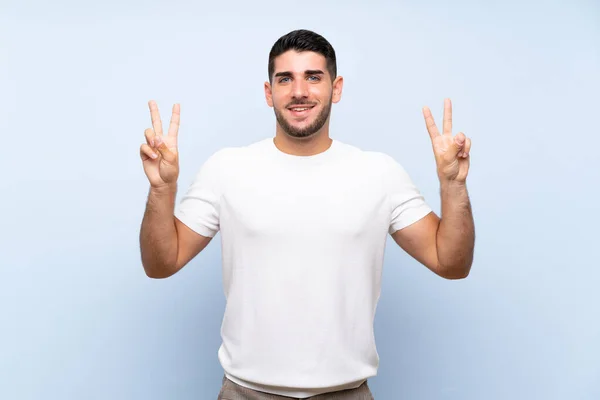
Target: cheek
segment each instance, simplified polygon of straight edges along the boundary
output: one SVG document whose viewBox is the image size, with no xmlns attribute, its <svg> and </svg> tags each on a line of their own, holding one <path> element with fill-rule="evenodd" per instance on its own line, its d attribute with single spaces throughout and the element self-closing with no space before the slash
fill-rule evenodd
<svg viewBox="0 0 600 400">
<path fill-rule="evenodd" d="M 272 100 L 274 107 L 279 108 L 279 107 L 283 107 L 286 103 L 286 101 L 285 96 L 280 93 L 272 93 Z"/>
<path fill-rule="evenodd" d="M 313 99 L 317 99 L 322 103 L 327 103 L 332 93 L 330 91 L 323 88 L 319 88 L 315 87 L 314 89 L 309 92 L 309 97 Z"/>
</svg>

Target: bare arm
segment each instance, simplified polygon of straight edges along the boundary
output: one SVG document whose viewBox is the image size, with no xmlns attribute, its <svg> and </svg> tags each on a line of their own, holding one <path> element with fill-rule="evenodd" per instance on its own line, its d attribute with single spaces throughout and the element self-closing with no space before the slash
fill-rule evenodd
<svg viewBox="0 0 600 400">
<path fill-rule="evenodd" d="M 201 251 L 207 246 L 211 238 L 197 234 L 174 217 L 174 210 L 179 169 L 177 146 L 177 138 L 179 123 L 179 104 L 173 106 L 173 113 L 168 135 L 162 136 L 162 126 L 156 103 L 152 101 L 149 103 L 153 127 L 145 130 L 146 143 L 141 146 L 140 153 L 143 162 L 144 170 L 150 182 L 150 189 L 145 211 L 140 230 L 140 246 L 142 263 L 147 276 L 154 278 L 166 278 L 176 273 Z"/>
<path fill-rule="evenodd" d="M 451 278 L 464 278 L 469 274 L 473 259 L 475 234 L 474 229 L 474 222 L 466 185 L 459 183 L 447 183 L 441 185 L 441 197 L 442 217 L 436 237 L 439 271 L 445 276 Z"/>
<path fill-rule="evenodd" d="M 460 279 L 468 276 L 473 260 L 475 234 L 473 216 L 466 186 L 466 179 L 469 167 L 471 140 L 461 133 L 452 138 L 452 110 L 450 100 L 445 100 L 443 135 L 439 133 L 428 108 L 424 108 L 425 121 L 432 141 L 439 176 L 442 208 L 441 221 L 433 212 L 417 222 L 394 233 L 393 238 L 405 251 L 438 275 L 448 279 Z"/>
<path fill-rule="evenodd" d="M 441 189 L 442 203 L 442 219 L 432 212 L 415 223 L 393 233 L 392 238 L 406 252 L 437 275 L 447 279 L 460 279 L 468 277 L 473 261 L 473 253 L 475 245 L 475 226 L 466 186 L 442 185 Z"/>
<path fill-rule="evenodd" d="M 140 243 L 142 263 L 147 276 L 154 278 L 166 278 L 176 273 L 208 245 L 212 238 L 199 235 L 173 216 L 176 190 L 160 190 L 151 188 L 149 193 L 148 200 L 140 232 Z"/>
<path fill-rule="evenodd" d="M 149 192 L 146 208 L 142 222 L 140 232 L 140 237 L 141 259 L 147 276 L 156 278 L 169 276 L 177 271 L 174 271 L 178 250 L 178 244 L 177 231 L 175 227 L 175 218 L 173 214 L 176 192 L 176 188 L 168 188 L 165 190 L 151 188 Z"/>
<path fill-rule="evenodd" d="M 466 186 L 450 184 L 441 186 L 442 214 L 442 219 L 432 212 L 417 222 L 395 232 L 392 236 L 396 243 L 410 255 L 438 275 L 447 279 L 461 279 L 468 276 L 473 260 L 475 234 L 474 229 L 474 222 Z"/>
</svg>

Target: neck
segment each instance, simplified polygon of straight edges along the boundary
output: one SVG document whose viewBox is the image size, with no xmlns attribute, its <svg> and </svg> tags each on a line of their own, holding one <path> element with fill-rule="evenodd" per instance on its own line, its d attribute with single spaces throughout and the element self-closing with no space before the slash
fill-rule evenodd
<svg viewBox="0 0 600 400">
<path fill-rule="evenodd" d="M 297 138 L 291 137 L 284 132 L 277 123 L 276 135 L 274 139 L 274 142 L 277 148 L 281 151 L 288 154 L 300 156 L 312 156 L 324 152 L 329 149 L 332 143 L 327 127 L 325 126 L 320 130 L 309 137 L 303 138 Z"/>
</svg>

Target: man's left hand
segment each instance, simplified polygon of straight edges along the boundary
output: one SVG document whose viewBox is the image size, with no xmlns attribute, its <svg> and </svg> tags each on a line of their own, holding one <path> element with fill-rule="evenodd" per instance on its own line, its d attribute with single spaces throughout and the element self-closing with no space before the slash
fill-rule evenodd
<svg viewBox="0 0 600 400">
<path fill-rule="evenodd" d="M 438 175 L 441 183 L 455 182 L 464 184 L 468 173 L 470 161 L 470 156 L 471 140 L 464 135 L 461 131 L 455 136 L 452 135 L 452 107 L 450 99 L 445 99 L 444 103 L 443 134 L 440 134 L 432 116 L 430 109 L 425 106 L 423 112 L 427 129 L 431 138 L 436 162 Z"/>
</svg>

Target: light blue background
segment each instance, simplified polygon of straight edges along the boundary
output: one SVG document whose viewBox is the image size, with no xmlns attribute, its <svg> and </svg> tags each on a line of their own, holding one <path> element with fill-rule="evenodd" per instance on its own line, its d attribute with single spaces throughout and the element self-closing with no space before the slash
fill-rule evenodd
<svg viewBox="0 0 600 400">
<path fill-rule="evenodd" d="M 206 158 L 220 148 L 245 144 L 274 135 L 274 115 L 262 96 L 270 47 L 279 36 L 299 27 L 321 32 L 337 50 L 339 71 L 346 79 L 342 101 L 333 108 L 331 137 L 367 149 L 387 152 L 404 165 L 431 205 L 439 212 L 438 184 L 431 147 L 420 109 L 428 104 L 441 122 L 443 97 L 453 99 L 455 133 L 463 131 L 472 138 L 472 164 L 468 182 L 476 223 L 476 255 L 471 275 L 464 281 L 447 281 L 432 274 L 388 240 L 382 293 L 375 324 L 381 370 L 369 383 L 377 399 L 600 399 L 600 263 L 598 254 L 599 224 L 600 7 L 597 1 L 481 2 L 472 1 L 332 2 L 211 2 L 149 1 L 127 2 L 5 1 L 0 2 L 0 120 L 2 124 L 0 258 L 0 399 L 215 399 L 223 373 L 216 357 L 224 300 L 220 270 L 220 237 L 178 274 L 166 280 L 147 279 L 140 263 L 138 234 L 148 188 L 138 153 L 144 129 L 151 126 L 146 101 L 156 98 L 167 125 L 172 103 L 181 102 L 180 152 L 181 156 L 180 195 Z"/>
</svg>

